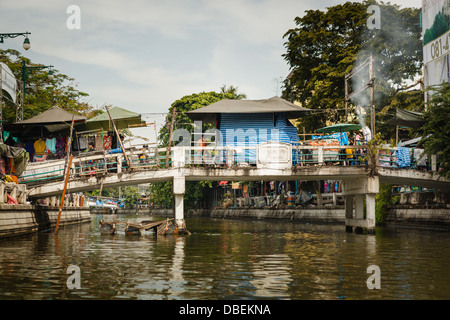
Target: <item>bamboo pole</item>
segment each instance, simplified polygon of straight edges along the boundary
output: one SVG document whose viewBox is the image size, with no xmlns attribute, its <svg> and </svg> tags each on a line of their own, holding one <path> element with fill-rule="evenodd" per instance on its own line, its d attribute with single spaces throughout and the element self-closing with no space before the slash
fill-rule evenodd
<svg viewBox="0 0 450 320">
<path fill-rule="evenodd" d="M 176 108 L 174 107 L 173 109 L 171 123 L 169 130 L 169 139 L 168 146 L 166 150 L 166 168 L 170 167 L 169 166 L 169 160 L 171 149 L 172 137 L 174 124 L 175 120 L 176 112 Z"/>
<path fill-rule="evenodd" d="M 70 168 L 72 163 L 73 155 L 71 155 L 69 160 L 68 169 L 66 173 L 66 175 L 63 192 L 58 216 L 55 232 L 55 234 L 57 234 L 59 227 L 60 220 L 63 206 L 64 206 L 64 201 L 67 188 L 68 181 L 70 174 Z"/>
<path fill-rule="evenodd" d="M 131 164 L 127 155 L 123 144 L 118 131 L 116 127 L 115 123 L 110 114 L 108 106 L 105 106 L 105 108 L 107 112 L 111 122 L 112 122 L 114 130 L 120 143 L 121 147 L 127 163 L 128 166 L 131 170 Z"/>
</svg>

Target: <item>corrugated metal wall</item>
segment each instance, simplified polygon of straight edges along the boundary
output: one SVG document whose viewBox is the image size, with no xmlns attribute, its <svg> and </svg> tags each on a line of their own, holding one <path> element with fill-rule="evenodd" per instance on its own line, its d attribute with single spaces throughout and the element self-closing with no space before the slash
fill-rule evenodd
<svg viewBox="0 0 450 320">
<path fill-rule="evenodd" d="M 221 140 L 220 146 L 256 146 L 261 143 L 269 141 L 274 141 L 290 143 L 297 141 L 297 129 L 286 118 L 284 113 L 275 114 L 275 127 L 274 124 L 274 113 L 241 114 L 234 113 L 230 114 L 222 114 L 220 124 Z M 236 162 L 247 162 L 256 163 L 256 150 L 247 150 L 237 155 Z"/>
</svg>

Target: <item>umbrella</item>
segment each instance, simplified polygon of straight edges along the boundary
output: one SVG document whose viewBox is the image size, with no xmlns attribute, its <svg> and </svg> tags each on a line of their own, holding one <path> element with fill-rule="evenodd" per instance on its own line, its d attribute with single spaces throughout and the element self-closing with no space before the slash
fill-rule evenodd
<svg viewBox="0 0 450 320">
<path fill-rule="evenodd" d="M 342 123 L 340 124 L 336 124 L 318 129 L 316 132 L 321 133 L 328 133 L 341 132 L 345 132 L 362 129 L 362 126 L 359 124 L 352 124 L 346 123 Z"/>
<path fill-rule="evenodd" d="M 114 121 L 117 129 L 123 129 L 128 128 L 129 125 L 138 124 L 142 124 L 141 116 L 140 114 L 118 107 L 114 107 L 109 110 L 112 118 Z M 98 129 L 111 130 L 112 126 L 108 113 L 104 113 L 86 121 L 87 129 L 90 130 Z"/>
</svg>

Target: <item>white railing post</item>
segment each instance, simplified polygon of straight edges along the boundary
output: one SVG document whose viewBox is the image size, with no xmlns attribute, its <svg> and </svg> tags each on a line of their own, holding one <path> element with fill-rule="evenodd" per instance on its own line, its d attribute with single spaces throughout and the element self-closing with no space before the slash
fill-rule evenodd
<svg viewBox="0 0 450 320">
<path fill-rule="evenodd" d="M 117 168 L 117 173 L 121 173 L 122 171 L 122 164 L 123 156 L 119 154 L 116 156 Z"/>
<path fill-rule="evenodd" d="M 437 156 L 438 155 L 435 154 L 431 155 L 431 170 L 434 172 L 438 171 L 437 170 Z"/>
<path fill-rule="evenodd" d="M 318 162 L 319 164 L 323 164 L 324 162 L 324 151 L 322 146 L 319 146 L 318 149 Z"/>
<path fill-rule="evenodd" d="M 187 148 L 179 146 L 181 147 L 173 147 L 173 161 L 172 166 L 177 168 L 184 167 L 186 162 L 185 155 L 185 151 L 186 149 Z"/>
</svg>

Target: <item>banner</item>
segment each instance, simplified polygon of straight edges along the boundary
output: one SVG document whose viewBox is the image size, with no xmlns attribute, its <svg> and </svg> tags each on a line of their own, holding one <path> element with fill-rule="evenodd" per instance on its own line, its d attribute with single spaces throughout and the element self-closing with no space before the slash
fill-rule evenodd
<svg viewBox="0 0 450 320">
<path fill-rule="evenodd" d="M 0 62 L 0 66 L 1 70 L 0 69 L 2 80 L 1 87 L 2 91 L 5 91 L 10 97 L 14 103 L 16 103 L 16 99 L 17 81 L 13 73 L 7 65 L 2 62 Z"/>
<path fill-rule="evenodd" d="M 421 17 L 423 36 L 423 45 L 427 44 L 438 38 L 445 33 L 450 30 L 450 0 L 422 0 L 422 12 Z"/>
<path fill-rule="evenodd" d="M 424 84 L 425 88 L 446 82 L 450 83 L 450 0 L 422 0 L 422 24 L 423 42 Z M 425 97 L 425 102 L 429 101 L 429 96 L 430 92 L 426 90 Z"/>
</svg>

